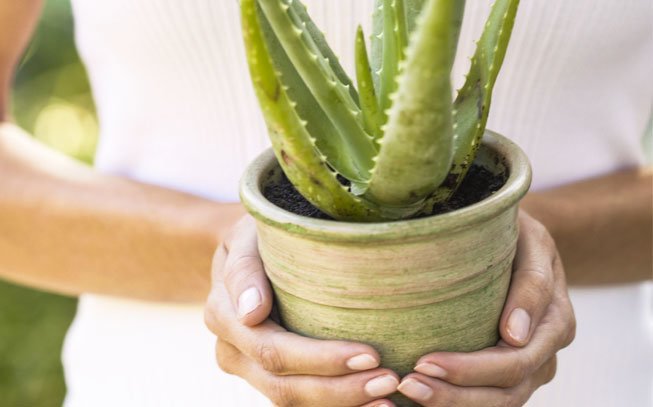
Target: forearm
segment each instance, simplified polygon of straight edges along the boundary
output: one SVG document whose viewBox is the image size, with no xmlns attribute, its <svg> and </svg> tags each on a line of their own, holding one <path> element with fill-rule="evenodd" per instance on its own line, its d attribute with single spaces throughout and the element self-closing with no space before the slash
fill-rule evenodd
<svg viewBox="0 0 653 407">
<path fill-rule="evenodd" d="M 650 168 L 629 170 L 540 192 L 531 193 L 524 199 L 522 207 L 547 226 L 557 243 L 570 284 L 587 285 L 634 282 L 653 278 L 653 172 Z"/>
<path fill-rule="evenodd" d="M 185 194 L 120 178 L 103 175 L 47 149 L 7 126 L 0 126 L 0 276 L 17 282 L 72 295 L 89 292 L 151 300 L 172 301 L 191 301 L 204 299 L 208 291 L 211 259 L 216 246 L 227 231 L 245 212 L 239 204 L 220 204 Z"/>
</svg>

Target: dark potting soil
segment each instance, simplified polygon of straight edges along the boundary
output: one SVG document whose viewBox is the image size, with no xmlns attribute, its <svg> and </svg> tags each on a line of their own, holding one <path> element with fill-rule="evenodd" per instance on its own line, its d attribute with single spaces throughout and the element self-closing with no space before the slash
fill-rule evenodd
<svg viewBox="0 0 653 407">
<path fill-rule="evenodd" d="M 432 213 L 416 216 L 420 218 L 450 212 L 468 206 L 484 199 L 500 189 L 506 183 L 506 176 L 493 174 L 482 166 L 472 165 L 456 193 L 445 203 L 436 205 Z M 299 215 L 321 219 L 333 219 L 315 207 L 302 196 L 301 196 L 283 173 L 279 182 L 266 186 L 263 192 L 265 197 L 274 204 L 284 209 Z"/>
</svg>

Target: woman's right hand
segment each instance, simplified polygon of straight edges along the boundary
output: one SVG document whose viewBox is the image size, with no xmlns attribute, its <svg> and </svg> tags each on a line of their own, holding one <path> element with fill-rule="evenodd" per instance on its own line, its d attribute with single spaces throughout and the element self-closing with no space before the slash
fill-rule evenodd
<svg viewBox="0 0 653 407">
<path fill-rule="evenodd" d="M 392 402 L 382 398 L 395 392 L 400 378 L 388 369 L 379 368 L 380 358 L 377 352 L 369 345 L 340 341 L 326 341 L 303 337 L 287 331 L 269 318 L 272 307 L 273 295 L 258 252 L 255 221 L 247 215 L 236 226 L 217 251 L 214 258 L 212 276 L 212 288 L 205 309 L 205 319 L 207 327 L 217 336 L 216 353 L 218 364 L 225 372 L 242 377 L 279 406 L 393 406 Z"/>
</svg>

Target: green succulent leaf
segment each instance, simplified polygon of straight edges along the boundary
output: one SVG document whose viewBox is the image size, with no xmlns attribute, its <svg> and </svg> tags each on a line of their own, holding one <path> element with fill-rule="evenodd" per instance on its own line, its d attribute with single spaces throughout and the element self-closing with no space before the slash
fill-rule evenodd
<svg viewBox="0 0 653 407">
<path fill-rule="evenodd" d="M 353 100 L 358 104 L 358 94 L 351 80 L 341 65 L 338 58 L 328 44 L 324 35 L 317 25 L 311 19 L 304 4 L 298 0 L 289 0 L 292 13 L 305 27 L 319 51 L 329 63 L 334 73 L 342 84 L 348 88 Z"/>
<path fill-rule="evenodd" d="M 464 178 L 475 157 L 487 124 L 493 91 L 497 78 L 506 54 L 519 5 L 519 0 L 497 0 L 494 4 L 474 56 L 465 83 L 459 92 L 454 104 L 454 121 L 455 125 L 454 140 L 454 156 L 449 176 L 446 181 L 428 201 L 427 211 L 436 203 L 445 201 L 450 198 Z"/>
<path fill-rule="evenodd" d="M 365 182 L 369 177 L 369 170 L 372 166 L 372 159 L 376 153 L 376 147 L 371 137 L 365 132 L 362 114 L 357 102 L 351 97 L 350 86 L 343 84 L 333 70 L 330 62 L 326 59 L 313 39 L 306 26 L 296 14 L 289 4 L 279 0 L 275 1 L 270 0 L 258 2 L 285 52 L 315 99 L 337 129 L 340 136 L 340 142 L 347 145 L 348 158 L 356 163 L 356 167 L 360 172 L 351 177 L 351 181 Z"/>
<path fill-rule="evenodd" d="M 374 7 L 374 11 L 372 17 L 372 33 L 370 37 L 370 64 L 372 72 L 377 97 L 380 91 L 380 74 L 382 70 L 383 60 L 383 40 L 384 18 L 383 4 L 385 0 L 375 0 Z"/>
<path fill-rule="evenodd" d="M 350 145 L 343 139 L 345 135 L 341 134 L 319 104 L 295 68 L 275 35 L 264 14 L 260 13 L 259 18 L 266 44 L 276 70 L 287 91 L 288 96 L 296 105 L 295 109 L 302 120 L 306 122 L 306 129 L 313 139 L 318 150 L 325 156 L 328 163 L 334 170 L 348 179 L 353 180 L 359 179 L 361 173 L 368 170 L 358 168 L 358 161 L 351 159 Z"/>
<path fill-rule="evenodd" d="M 381 108 L 385 113 L 390 107 L 391 103 L 390 96 L 394 93 L 397 88 L 397 79 L 400 64 L 403 58 L 403 47 L 406 43 L 405 18 L 403 15 L 403 4 L 402 0 L 383 0 L 383 31 L 382 35 L 383 49 L 382 65 L 381 67 L 378 97 Z M 402 21 L 403 30 L 399 29 L 400 25 L 399 21 Z"/>
<path fill-rule="evenodd" d="M 338 219 L 372 221 L 382 219 L 379 210 L 372 205 L 352 195 L 337 179 L 337 173 L 331 170 L 324 156 L 319 153 L 311 136 L 306 127 L 306 123 L 298 114 L 296 110 L 297 104 L 288 97 L 288 88 L 281 81 L 267 47 L 263 29 L 260 22 L 256 0 L 241 0 L 241 13 L 244 39 L 246 46 L 248 63 L 255 91 L 260 103 L 269 131 L 275 153 L 280 164 L 293 185 L 313 204 L 328 214 Z"/>
<path fill-rule="evenodd" d="M 357 32 L 355 50 L 356 54 L 355 56 L 357 80 L 360 97 L 360 102 L 367 131 L 377 140 L 382 134 L 381 126 L 383 126 L 384 116 L 378 102 L 372 76 L 363 29 L 359 26 Z"/>
<path fill-rule="evenodd" d="M 460 18 L 461 8 L 456 6 L 457 0 L 431 0 L 425 7 L 406 53 L 405 64 L 399 78 L 399 87 L 394 97 L 375 166 L 365 196 L 372 201 L 382 205 L 395 206 L 418 205 L 437 188 L 445 178 L 451 165 L 453 150 L 453 127 L 450 73 L 453 61 L 450 51 Z"/>
<path fill-rule="evenodd" d="M 412 33 L 416 27 L 418 18 L 420 14 L 423 9 L 424 5 L 428 0 L 404 0 L 404 5 L 406 20 L 406 28 L 409 38 Z"/>
<path fill-rule="evenodd" d="M 464 177 L 475 156 L 487 122 L 492 91 L 504 58 L 513 26 L 519 0 L 497 0 L 477 47 L 465 84 L 453 102 L 450 78 L 465 7 L 465 0 L 376 0 L 369 55 L 362 29 L 358 28 L 355 51 L 357 91 L 319 29 L 312 21 L 300 0 L 241 0 L 241 8 L 248 61 L 255 90 L 264 114 L 274 149 L 281 167 L 298 191 L 314 205 L 338 220 L 373 221 L 405 218 L 420 212 L 429 212 L 434 204 L 449 198 Z"/>
</svg>

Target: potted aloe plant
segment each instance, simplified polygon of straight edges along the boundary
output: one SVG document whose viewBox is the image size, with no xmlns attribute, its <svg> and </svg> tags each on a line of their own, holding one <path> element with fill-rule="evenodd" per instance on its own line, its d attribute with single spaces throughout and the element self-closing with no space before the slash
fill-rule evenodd
<svg viewBox="0 0 653 407">
<path fill-rule="evenodd" d="M 517 236 L 517 204 L 530 185 L 530 164 L 520 149 L 506 138 L 485 130 L 492 91 L 505 55 L 518 6 L 519 0 L 496 0 L 476 50 L 466 82 L 454 100 L 450 76 L 464 10 L 464 0 L 377 0 L 370 55 L 361 28 L 356 39 L 356 88 L 299 0 L 241 0 L 243 30 L 251 76 L 270 133 L 274 154 L 268 150 L 249 167 L 241 184 L 241 199 L 257 220 L 260 252 L 274 289 L 282 323 L 293 331 L 314 337 L 347 339 L 371 343 L 380 351 L 383 365 L 403 374 L 410 372 L 419 356 L 435 351 L 472 351 L 495 344 L 498 338 L 498 322 L 508 287 Z M 460 186 L 484 171 L 500 183 L 494 191 L 485 181 L 472 179 L 466 192 L 482 196 L 479 202 L 462 199 L 464 207 L 457 208 L 450 200 L 459 198 Z M 292 210 L 303 203 L 325 216 L 305 216 Z M 444 207 L 457 210 L 435 214 Z"/>
</svg>

